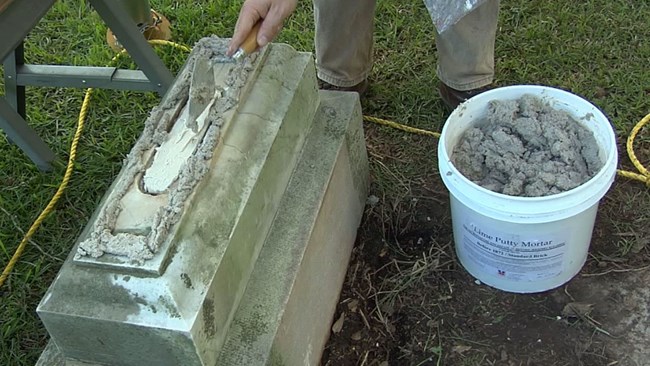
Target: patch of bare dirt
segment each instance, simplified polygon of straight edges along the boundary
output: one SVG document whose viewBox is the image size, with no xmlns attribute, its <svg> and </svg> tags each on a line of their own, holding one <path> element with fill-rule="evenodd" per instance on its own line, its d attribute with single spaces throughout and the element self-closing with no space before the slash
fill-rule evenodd
<svg viewBox="0 0 650 366">
<path fill-rule="evenodd" d="M 437 139 L 410 135 L 397 141 L 383 128 L 369 126 L 366 130 L 372 175 L 371 197 L 359 233 L 336 314 L 331 336 L 322 359 L 322 365 L 545 365 L 625 365 L 647 365 L 650 357 L 645 350 L 650 332 L 648 313 L 650 290 L 648 213 L 639 207 L 650 207 L 650 193 L 642 184 L 619 179 L 602 203 L 593 237 L 589 260 L 582 272 L 566 285 L 552 291 L 531 295 L 510 294 L 486 286 L 472 278 L 460 265 L 455 255 L 447 191 L 438 177 L 435 154 Z"/>
</svg>

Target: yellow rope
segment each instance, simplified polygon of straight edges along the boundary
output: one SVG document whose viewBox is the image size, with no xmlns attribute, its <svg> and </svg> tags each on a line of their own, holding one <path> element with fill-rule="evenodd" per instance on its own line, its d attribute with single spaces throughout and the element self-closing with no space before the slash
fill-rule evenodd
<svg viewBox="0 0 650 366">
<path fill-rule="evenodd" d="M 74 168 L 74 164 L 76 157 L 78 143 L 84 126 L 92 94 L 94 89 L 90 88 L 86 90 L 78 119 L 77 127 L 71 144 L 69 157 L 63 179 L 56 192 L 47 205 L 29 229 L 20 243 L 14 254 L 0 276 L 0 288 L 2 286 L 10 274 L 24 251 L 26 245 L 44 220 L 49 215 L 67 187 Z M 650 120 L 650 114 L 648 114 L 634 127 L 627 141 L 626 147 L 629 158 L 640 173 L 628 171 L 620 170 L 616 172 L 621 176 L 640 181 L 650 187 L 650 174 L 646 168 L 640 163 L 633 149 L 634 140 L 640 131 Z M 370 122 L 386 126 L 410 133 L 432 136 L 436 138 L 440 138 L 440 133 L 412 127 L 387 120 L 369 116 L 363 116 L 364 120 Z M 153 45 L 165 45 L 188 52 L 192 49 L 187 46 L 164 40 L 149 40 L 148 42 Z M 127 52 L 123 50 L 112 59 L 110 65 L 115 62 Z"/>
<path fill-rule="evenodd" d="M 61 183 L 46 207 L 37 218 L 27 232 L 22 240 L 0 276 L 0 287 L 3 285 L 21 256 L 29 240 L 52 210 L 63 194 L 68 184 L 73 171 L 77 148 L 78 143 L 82 132 L 90 98 L 92 94 L 92 87 L 86 91 L 78 121 L 78 125 L 71 144 L 67 166 Z"/>
<path fill-rule="evenodd" d="M 185 45 L 165 40 L 148 40 L 149 44 L 154 45 L 159 45 L 170 46 L 170 47 L 178 49 L 185 52 L 190 52 L 191 48 Z M 121 53 L 125 53 L 124 49 Z"/>
<path fill-rule="evenodd" d="M 52 211 L 67 187 L 74 169 L 74 164 L 77 153 L 77 148 L 84 126 L 93 92 L 93 88 L 88 88 L 85 93 L 83 101 L 78 118 L 76 130 L 70 147 L 70 151 L 68 161 L 64 175 L 58 188 L 46 207 L 40 214 L 31 226 L 19 244 L 16 250 L 0 275 L 0 287 L 2 287 L 24 251 L 28 242 L 45 219 Z M 148 42 L 153 45 L 167 45 L 187 52 L 191 51 L 188 47 L 168 41 L 162 40 L 149 40 Z M 109 65 L 113 64 L 121 57 L 127 53 L 124 49 L 113 57 Z"/>
<path fill-rule="evenodd" d="M 440 133 L 422 129 L 412 127 L 387 120 L 369 116 L 364 115 L 363 118 L 366 121 L 386 126 L 396 129 L 411 133 L 432 136 L 436 138 L 440 138 Z"/>
<path fill-rule="evenodd" d="M 650 187 L 650 173 L 637 158 L 633 148 L 635 138 L 641 130 L 650 120 L 650 114 L 649 114 L 636 124 L 627 140 L 626 148 L 629 158 L 640 173 L 618 169 L 616 173 L 620 176 L 639 181 Z M 364 115 L 363 118 L 366 121 L 386 126 L 411 133 L 432 136 L 436 138 L 440 138 L 440 133 L 408 126 L 391 121 Z"/>
<path fill-rule="evenodd" d="M 621 176 L 639 181 L 645 183 L 647 187 L 650 187 L 650 173 L 638 159 L 634 151 L 634 140 L 643 127 L 650 121 L 650 114 L 648 114 L 640 121 L 635 125 L 628 138 L 626 144 L 627 153 L 630 160 L 638 171 L 638 173 L 630 171 L 618 170 L 617 173 Z"/>
</svg>

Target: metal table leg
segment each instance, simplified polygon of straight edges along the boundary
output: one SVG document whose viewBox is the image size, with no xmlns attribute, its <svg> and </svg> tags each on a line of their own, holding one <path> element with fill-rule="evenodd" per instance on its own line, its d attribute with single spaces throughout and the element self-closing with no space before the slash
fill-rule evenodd
<svg viewBox="0 0 650 366">
<path fill-rule="evenodd" d="M 4 98 L 0 98 L 0 130 L 4 130 L 9 140 L 14 143 L 27 154 L 30 159 L 42 170 L 51 170 L 50 163 L 55 159 L 55 155 L 51 150 L 29 126 L 25 121 L 26 114 L 25 101 L 25 87 L 17 83 L 17 69 L 24 64 L 24 49 L 22 41 L 17 48 L 7 56 L 3 63 L 4 68 L 5 94 Z"/>
<path fill-rule="evenodd" d="M 39 169 L 47 171 L 51 169 L 50 163 L 55 159 L 55 155 L 51 150 L 38 136 L 35 132 L 25 121 L 21 115 L 17 113 L 11 105 L 4 99 L 0 97 L 0 129 L 6 133 L 9 139 L 15 143 L 19 148 L 25 152 L 32 161 L 36 164 Z"/>
<path fill-rule="evenodd" d="M 25 87 L 17 83 L 17 69 L 24 64 L 24 46 L 22 41 L 17 48 L 7 56 L 3 63 L 4 66 L 5 98 L 10 105 L 24 118 L 26 117 L 25 100 Z"/>
</svg>

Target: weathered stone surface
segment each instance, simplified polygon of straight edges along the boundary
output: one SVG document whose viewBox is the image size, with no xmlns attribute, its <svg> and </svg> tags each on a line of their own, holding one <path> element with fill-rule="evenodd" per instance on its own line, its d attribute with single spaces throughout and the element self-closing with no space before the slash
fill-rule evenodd
<svg viewBox="0 0 650 366">
<path fill-rule="evenodd" d="M 218 361 L 218 365 L 318 365 L 328 334 L 367 195 L 368 170 L 360 107 L 357 93 L 321 92 L 321 105 L 311 133 L 305 144 L 302 158 L 290 182 L 271 230 L 263 248 L 229 333 L 223 350 Z"/>
<path fill-rule="evenodd" d="M 227 40 L 211 37 L 199 41 L 190 56 L 185 67 L 158 107 L 154 108 L 144 125 L 142 133 L 125 160 L 121 171 L 105 198 L 98 208 L 87 233 L 77 246 L 76 263 L 113 268 L 120 272 L 126 270 L 148 276 L 161 274 L 170 257 L 182 214 L 186 207 L 191 206 L 198 183 L 205 177 L 219 140 L 232 123 L 239 100 L 246 100 L 251 85 L 256 83 L 256 75 L 268 54 L 267 47 L 242 63 L 227 63 L 217 62 L 227 47 Z M 190 117 L 188 105 L 190 100 L 206 107 L 198 118 Z M 151 191 L 147 189 L 147 175 L 150 183 L 164 183 Z M 200 86 L 190 87 L 190 79 L 198 82 Z"/>
<path fill-rule="evenodd" d="M 54 342 L 50 341 L 45 348 L 35 366 L 66 366 L 65 358 L 64 358 L 62 353 L 59 350 Z"/>
<path fill-rule="evenodd" d="M 229 125 L 225 126 L 208 172 L 196 188 L 191 206 L 186 208 L 173 238 L 172 248 L 163 273 L 146 275 L 117 267 L 95 266 L 75 262 L 70 256 L 38 307 L 38 312 L 56 345 L 66 358 L 111 365 L 213 365 L 246 286 L 259 252 L 266 237 L 311 125 L 318 103 L 315 69 L 311 55 L 297 52 L 285 45 L 270 45 L 267 56 L 246 99 L 241 101 Z"/>
<path fill-rule="evenodd" d="M 368 170 L 360 107 L 357 94 L 321 91 L 320 106 L 296 167 L 292 175 L 239 306 L 215 365 L 317 365 L 327 338 L 358 226 L 362 215 L 368 186 Z M 91 366 L 88 364 L 64 359 L 54 343 L 50 343 L 36 366 Z M 180 365 L 191 365 L 193 359 L 174 360 Z"/>
</svg>

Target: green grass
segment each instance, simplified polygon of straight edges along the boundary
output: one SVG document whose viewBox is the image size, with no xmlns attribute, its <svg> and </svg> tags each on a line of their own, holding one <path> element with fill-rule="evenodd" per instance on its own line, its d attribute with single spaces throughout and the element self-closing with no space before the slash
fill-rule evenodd
<svg viewBox="0 0 650 366">
<path fill-rule="evenodd" d="M 498 85 L 530 83 L 552 85 L 575 92 L 594 102 L 610 117 L 622 141 L 637 121 L 650 111 L 650 48 L 649 5 L 639 1 L 627 0 L 615 1 L 599 0 L 578 2 L 513 0 L 503 3 L 496 47 Z M 86 129 L 80 144 L 78 161 L 70 186 L 55 210 L 45 221 L 0 293 L 0 365 L 33 365 L 47 340 L 47 334 L 35 313 L 35 308 L 101 197 L 119 170 L 123 159 L 138 136 L 148 112 L 159 100 L 156 94 L 98 90 L 93 99 Z M 435 63 L 436 59 L 432 25 L 421 0 L 379 1 L 376 22 L 375 67 L 371 77 L 372 91 L 364 103 L 365 113 L 428 129 L 440 130 L 446 114 L 436 92 Z M 105 27 L 85 1 L 60 0 L 26 40 L 26 56 L 29 63 L 103 66 L 114 56 L 105 43 Z M 58 165 L 52 173 L 41 173 L 19 150 L 0 135 L 0 264 L 4 267 L 25 232 L 53 194 L 63 174 L 63 165 Z M 83 91 L 70 89 L 28 88 L 28 115 L 31 125 L 61 158 L 67 158 L 69 145 L 74 131 Z M 231 35 L 239 9 L 238 2 L 219 0 L 183 1 L 151 0 L 151 5 L 172 21 L 174 41 L 191 45 L 203 36 L 214 34 L 225 36 Z M 289 43 L 299 50 L 312 51 L 313 23 L 310 2 L 301 2 L 297 11 L 288 21 L 278 41 Z M 433 153 L 423 145 L 400 158 L 419 162 L 402 166 L 404 170 L 435 169 Z M 176 50 L 159 49 L 164 61 L 176 72 L 182 65 L 185 55 Z M 409 135 L 382 127 L 377 132 L 389 137 L 397 145 Z M 376 177 L 394 174 L 373 163 Z M 397 194 L 400 186 L 386 182 L 384 191 Z"/>
</svg>

